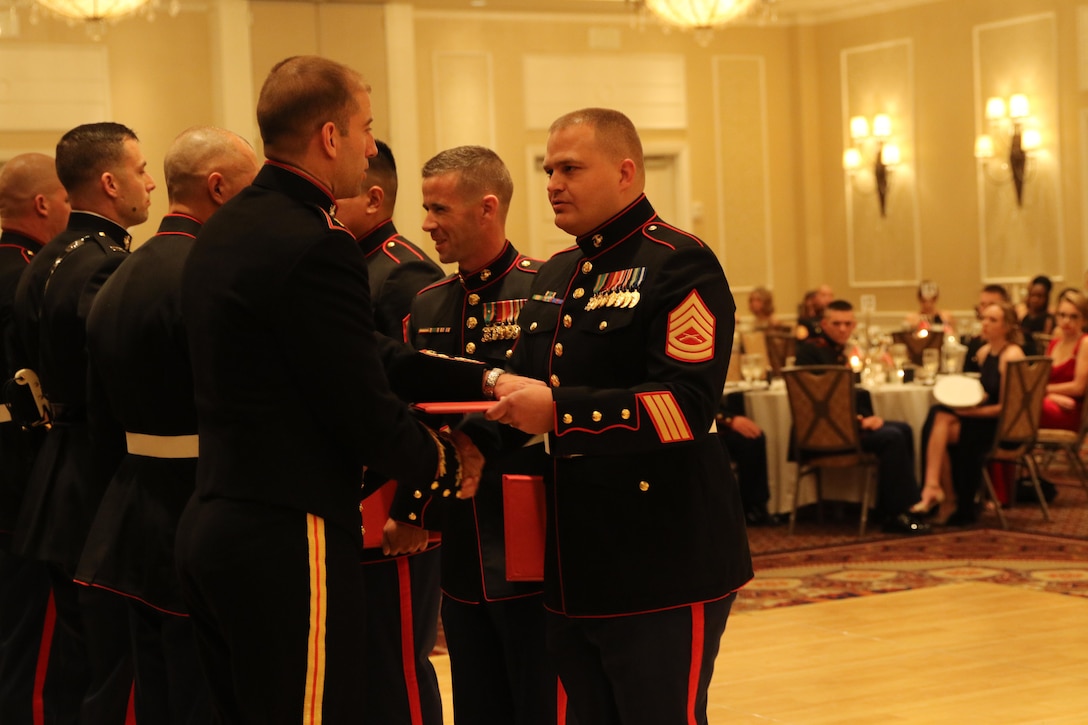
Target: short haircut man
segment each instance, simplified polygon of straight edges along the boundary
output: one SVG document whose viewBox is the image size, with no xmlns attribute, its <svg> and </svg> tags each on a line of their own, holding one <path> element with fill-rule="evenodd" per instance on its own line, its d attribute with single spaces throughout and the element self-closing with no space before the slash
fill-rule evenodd
<svg viewBox="0 0 1088 725">
<path fill-rule="evenodd" d="M 412 713 L 419 714 L 420 725 L 433 725 L 442 719 L 441 695 L 430 655 L 437 640 L 440 599 L 440 549 L 425 529 L 389 518 L 389 494 L 397 485 L 389 480 L 363 506 L 363 526 L 367 530 L 360 569 L 366 598 L 364 614 L 365 645 L 369 660 L 383 663 L 381 667 L 371 667 L 363 684 L 368 717 L 377 722 L 413 722 Z M 371 159 L 363 192 L 355 197 L 338 200 L 338 218 L 355 235 L 366 260 L 375 325 L 380 333 L 403 341 L 411 303 L 417 292 L 445 276 L 445 272 L 417 246 L 399 233 L 392 219 L 399 184 L 394 153 L 385 142 L 375 139 L 376 155 Z M 402 547 L 412 550 L 395 554 L 391 552 Z"/>
<path fill-rule="evenodd" d="M 725 383 L 736 308 L 718 259 L 702 241 L 659 218 L 646 196 L 643 148 L 631 119 L 615 109 L 587 108 L 562 115 L 550 126 L 543 166 L 556 226 L 574 236 L 575 246 L 554 255 L 541 267 L 519 319 L 521 333 L 511 362 L 516 371 L 549 381 L 549 388 L 525 387 L 504 398 L 486 415 L 546 439 L 551 476 L 546 479 L 549 520 L 544 578 L 549 648 L 578 722 L 706 723 L 705 692 L 735 592 L 751 575 L 742 501 L 717 437 L 709 433 L 717 400 Z M 611 511 L 604 527 L 595 512 Z M 617 494 L 632 505 L 615 506 Z"/>
<path fill-rule="evenodd" d="M 513 194 L 513 182 L 507 166 L 495 152 L 482 146 L 461 146 L 442 151 L 427 161 L 422 168 L 422 179 L 453 173 L 458 174 L 458 187 L 462 190 L 471 193 L 494 193 L 499 201 L 502 220 L 506 218 Z"/>
<path fill-rule="evenodd" d="M 358 73 L 332 60 L 300 55 L 275 64 L 261 88 L 257 116 L 268 160 L 252 183 L 210 217 L 201 230 L 182 272 L 181 303 L 191 357 L 200 436 L 196 491 L 178 525 L 176 559 L 215 706 L 224 720 L 264 722 L 358 722 L 366 719 L 359 685 L 366 673 L 361 610 L 364 600 L 358 568 L 362 544 L 359 503 L 364 466 L 399 481 L 394 513 L 426 528 L 434 496 L 473 493 L 483 461 L 473 447 L 457 434 L 439 435 L 423 427 L 393 394 L 384 363 L 419 373 L 405 376 L 415 400 L 480 398 L 484 366 L 418 355 L 376 334 L 369 302 L 366 262 L 353 237 L 335 218 L 336 200 L 361 192 L 369 159 L 375 155 L 369 90 Z"/>
<path fill-rule="evenodd" d="M 37 672 L 47 657 L 38 655 L 46 633 L 45 623 L 50 590 L 49 574 L 44 563 L 12 553 L 11 540 L 33 463 L 46 429 L 39 426 L 22 431 L 20 421 L 0 422 L 0 611 L 0 629 L 4 642 L 4 653 L 0 658 L 0 717 L 19 722 L 43 722 L 43 701 L 53 708 L 56 688 L 43 692 Z M 0 380 L 10 380 L 15 372 L 27 366 L 27 356 L 18 340 L 13 319 L 14 294 L 21 274 L 43 246 L 66 227 L 70 209 L 67 192 L 57 177 L 53 157 L 38 153 L 26 153 L 10 158 L 0 169 L 0 338 L 6 343 L 0 347 Z M 27 389 L 10 381 L 4 389 L 22 392 Z M 28 414 L 37 420 L 36 407 L 31 403 Z"/>
<path fill-rule="evenodd" d="M 442 532 L 442 621 L 450 656 L 455 720 L 459 722 L 555 725 L 558 682 L 544 651 L 544 614 L 541 582 L 508 580 L 505 535 L 515 518 L 505 518 L 503 480 L 507 475 L 540 476 L 543 463 L 535 451 L 522 450 L 486 464 L 478 499 L 449 502 L 444 513 Z M 518 337 L 518 317 L 541 263 L 523 256 L 507 238 L 505 222 L 514 186 L 506 165 L 495 151 L 481 146 L 459 146 L 436 153 L 422 168 L 423 230 L 431 236 L 441 261 L 457 265 L 457 272 L 421 291 L 413 302 L 407 328 L 414 347 L 452 356 L 467 356 L 495 366 L 505 366 Z M 511 530 L 512 540 L 520 534 Z"/>
<path fill-rule="evenodd" d="M 56 172 L 54 158 L 37 152 L 18 155 L 8 160 L 0 170 L 0 226 L 3 230 L 16 232 L 35 240 L 39 246 L 44 245 L 66 227 L 70 209 L 68 194 Z"/>
<path fill-rule="evenodd" d="M 131 238 L 127 228 L 147 221 L 154 183 L 135 132 L 120 123 L 103 122 L 80 125 L 65 133 L 56 146 L 56 173 L 68 192 L 72 208 L 66 228 L 42 248 L 22 274 L 16 292 L 14 315 L 30 366 L 37 371 L 55 423 L 48 432 L 29 481 L 15 539 L 19 551 L 47 562 L 51 572 L 58 622 L 49 675 L 60 677 L 65 669 L 90 672 L 85 694 L 79 685 L 65 689 L 72 701 L 54 706 L 60 711 L 81 707 L 81 720 L 108 722 L 124 716 L 131 684 L 118 674 L 131 667 L 127 613 L 124 601 L 107 589 L 76 586 L 72 580 L 93 517 L 105 489 L 106 478 L 98 468 L 97 450 L 90 444 L 87 420 L 86 317 L 96 292 L 127 256 Z M 83 638 L 75 645 L 60 642 L 73 633 Z M 63 656 L 76 651 L 85 661 Z"/>
<path fill-rule="evenodd" d="M 126 599 L 133 639 L 136 708 L 141 717 L 157 722 L 204 722 L 212 720 L 208 689 L 197 659 L 192 627 L 174 570 L 174 526 L 194 488 L 197 424 L 191 372 L 179 302 L 181 271 L 202 223 L 228 199 L 251 182 L 259 167 L 254 151 L 246 141 L 228 130 L 202 126 L 187 129 L 176 137 L 166 153 L 163 169 L 171 205 L 155 236 L 146 242 L 113 274 L 96 297 L 87 321 L 89 407 L 98 450 L 112 476 L 92 526 L 74 579 L 81 584 L 108 586 Z"/>
<path fill-rule="evenodd" d="M 885 531 L 910 535 L 926 533 L 930 527 L 911 515 L 909 509 L 918 499 L 919 488 L 914 473 L 913 433 L 908 423 L 897 421 L 886 421 L 875 414 L 869 392 L 859 388 L 855 397 L 861 430 L 860 438 L 863 449 L 877 456 L 879 462 L 878 493 L 876 510 Z M 832 300 L 824 309 L 821 333 L 798 343 L 795 363 L 802 366 L 821 365 L 848 365 L 850 352 L 846 347 L 857 325 L 853 306 L 848 300 Z"/>
</svg>

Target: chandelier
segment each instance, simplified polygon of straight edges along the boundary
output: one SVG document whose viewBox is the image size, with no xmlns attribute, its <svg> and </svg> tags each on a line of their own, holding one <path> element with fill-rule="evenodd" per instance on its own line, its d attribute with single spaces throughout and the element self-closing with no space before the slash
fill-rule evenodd
<svg viewBox="0 0 1088 725">
<path fill-rule="evenodd" d="M 8 17 L 9 35 L 18 35 L 17 8 L 28 9 L 31 24 L 39 23 L 42 10 L 65 21 L 70 25 L 83 24 L 88 35 L 96 40 L 101 39 L 107 26 L 129 15 L 141 15 L 152 21 L 157 10 L 164 5 L 170 17 L 176 16 L 180 9 L 180 0 L 0 0 L 0 13 Z"/>
<path fill-rule="evenodd" d="M 39 4 L 51 12 L 66 18 L 82 21 L 100 21 L 118 18 L 135 12 L 150 4 L 150 0 L 36 0 Z"/>
<path fill-rule="evenodd" d="M 759 15 L 764 21 L 777 19 L 775 6 L 778 0 L 641 0 L 643 7 L 668 26 L 672 26 L 694 31 L 699 42 L 704 45 L 709 42 L 712 30 L 744 17 Z"/>
</svg>

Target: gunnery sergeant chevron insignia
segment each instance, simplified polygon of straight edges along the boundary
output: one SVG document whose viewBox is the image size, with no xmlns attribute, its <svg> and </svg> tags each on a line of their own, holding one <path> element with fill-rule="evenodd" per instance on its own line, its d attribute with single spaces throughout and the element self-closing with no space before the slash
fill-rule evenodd
<svg viewBox="0 0 1088 725">
<path fill-rule="evenodd" d="M 696 363 L 707 362 L 713 358 L 715 337 L 716 319 L 695 289 L 669 314 L 667 334 L 666 355 L 683 362 Z"/>
</svg>

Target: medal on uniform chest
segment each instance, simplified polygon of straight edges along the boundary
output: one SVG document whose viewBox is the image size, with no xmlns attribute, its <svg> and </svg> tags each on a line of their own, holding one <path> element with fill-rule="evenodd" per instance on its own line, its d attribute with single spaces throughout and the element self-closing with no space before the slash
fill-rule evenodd
<svg viewBox="0 0 1088 725">
<path fill-rule="evenodd" d="M 516 323 L 521 310 L 524 305 L 525 299 L 517 300 L 503 300 L 484 304 L 482 314 L 484 323 L 481 340 L 485 342 L 516 339 L 520 333 L 520 326 Z"/>
<path fill-rule="evenodd" d="M 645 276 L 645 267 L 641 267 L 615 271 L 599 275 L 594 283 L 593 292 L 584 309 L 589 311 L 601 308 L 632 308 L 636 306 L 640 299 L 639 289 Z"/>
</svg>

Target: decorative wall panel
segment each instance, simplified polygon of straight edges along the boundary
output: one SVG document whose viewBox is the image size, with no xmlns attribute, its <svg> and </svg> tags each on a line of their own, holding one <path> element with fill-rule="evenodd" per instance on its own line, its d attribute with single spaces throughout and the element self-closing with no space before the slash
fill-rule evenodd
<svg viewBox="0 0 1088 725">
<path fill-rule="evenodd" d="M 774 287 L 768 153 L 765 60 L 757 56 L 718 56 L 713 59 L 716 173 L 718 193 L 716 208 L 719 238 L 705 240 L 718 254 L 734 291 L 745 291 L 757 286 Z"/>
<path fill-rule="evenodd" d="M 433 59 L 435 97 L 435 148 L 440 150 L 462 145 L 480 145 L 494 149 L 495 142 L 494 98 L 490 55 L 482 52 L 470 52 L 458 53 L 443 52 L 434 54 Z"/>
<path fill-rule="evenodd" d="M 0 131 L 36 131 L 51 130 L 66 131 L 80 124 L 111 119 L 107 49 L 102 45 L 84 46 L 52 44 L 12 43 L 0 46 Z"/>
<path fill-rule="evenodd" d="M 1030 104 L 1029 125 L 1039 129 L 1042 145 L 1029 161 L 1023 191 L 1022 204 L 1018 204 L 1007 163 L 1008 153 L 1007 141 L 998 134 L 995 140 L 995 157 L 986 164 L 978 163 L 978 186 L 981 274 L 985 282 L 1022 281 L 1037 274 L 1059 274 L 1064 268 L 1064 247 L 1062 222 L 1056 15 L 1047 13 L 974 27 L 975 75 L 975 103 L 978 133 L 989 132 L 984 110 L 987 99 L 995 96 L 1007 99 L 1017 93 L 1027 94 Z"/>
<path fill-rule="evenodd" d="M 862 115 L 870 121 L 878 114 L 887 114 L 891 120 L 891 141 L 900 147 L 900 161 L 890 173 L 883 215 L 880 207 L 874 171 L 877 145 L 871 141 L 862 145 L 862 167 L 853 173 L 844 171 L 844 180 L 849 278 L 850 286 L 908 286 L 918 283 L 921 251 L 915 178 L 917 172 L 914 154 L 914 91 L 913 42 L 905 39 L 846 49 L 841 54 L 843 148 L 851 147 L 850 119 Z"/>
<path fill-rule="evenodd" d="M 687 129 L 687 106 L 684 56 L 667 54 L 566 55 L 527 55 L 523 57 L 523 86 L 525 102 L 525 124 L 527 129 L 547 129 L 556 118 L 564 113 L 586 107 L 602 107 L 622 109 L 640 130 L 659 129 Z"/>
</svg>

